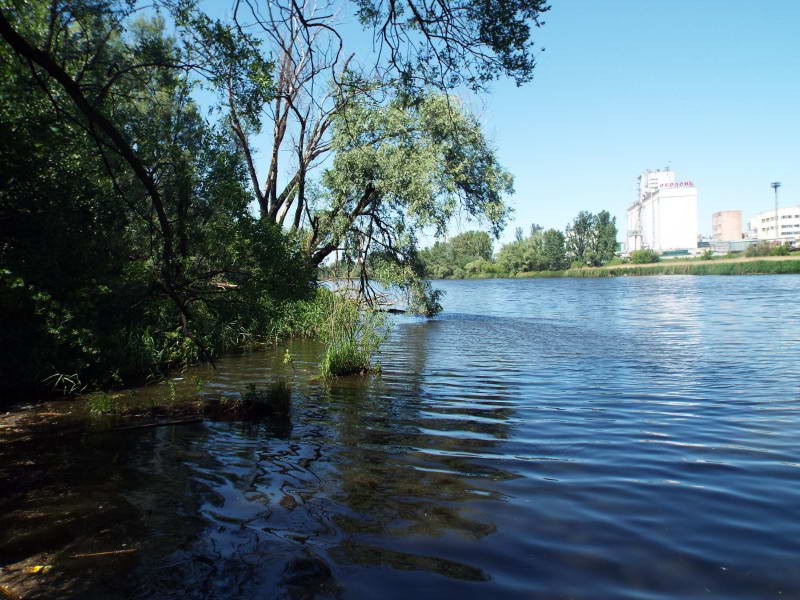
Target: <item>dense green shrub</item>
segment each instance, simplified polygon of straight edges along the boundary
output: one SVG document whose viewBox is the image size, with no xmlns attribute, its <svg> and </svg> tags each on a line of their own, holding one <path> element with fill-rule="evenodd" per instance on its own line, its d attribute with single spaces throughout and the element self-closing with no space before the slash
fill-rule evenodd
<svg viewBox="0 0 800 600">
<path fill-rule="evenodd" d="M 745 256 L 750 257 L 775 256 L 788 256 L 790 253 L 790 248 L 788 244 L 773 244 L 766 241 L 762 241 L 747 248 L 745 252 Z"/>
<path fill-rule="evenodd" d="M 608 266 L 620 265 L 623 264 L 627 264 L 630 262 L 629 259 L 625 258 L 617 257 L 612 258 L 609 262 L 605 264 Z"/>
<path fill-rule="evenodd" d="M 767 256 L 770 254 L 771 244 L 765 241 L 762 241 L 750 246 L 745 250 L 744 255 L 747 257 L 758 257 Z"/>
<path fill-rule="evenodd" d="M 61 98 L 55 87 L 46 95 L 26 64 L 18 60 L 7 45 L 0 45 L 0 95 L 7 100 L 0 107 L 0 189 L 3 241 L 0 245 L 0 349 L 0 393 L 32 391 L 52 388 L 69 393 L 85 389 L 130 384 L 164 376 L 167 371 L 262 341 L 292 328 L 285 324 L 289 304 L 312 295 L 314 275 L 299 241 L 274 224 L 253 217 L 249 208 L 252 196 L 244 159 L 222 124 L 210 125 L 190 97 L 189 83 L 176 71 L 138 69 L 133 79 L 121 76 L 99 110 L 114 117 L 114 123 L 136 147 L 136 154 L 152 167 L 170 230 L 160 228 L 147 194 L 125 163 L 90 134 L 86 125 L 53 109 L 52 103 Z M 167 58 L 177 52 L 172 39 L 163 35 L 164 22 L 156 18 L 134 24 L 127 44 L 111 33 L 94 61 L 76 61 L 86 85 L 114 70 L 127 74 L 126 64 L 151 64 L 150 51 Z M 101 33 L 109 24 L 102 8 L 88 21 Z M 169 266 L 163 248 L 168 237 L 173 247 Z M 80 42 L 78 32 L 69 44 Z"/>
<path fill-rule="evenodd" d="M 630 262 L 634 264 L 643 264 L 659 262 L 660 258 L 659 254 L 655 251 L 650 249 L 633 250 L 630 255 Z"/>
</svg>

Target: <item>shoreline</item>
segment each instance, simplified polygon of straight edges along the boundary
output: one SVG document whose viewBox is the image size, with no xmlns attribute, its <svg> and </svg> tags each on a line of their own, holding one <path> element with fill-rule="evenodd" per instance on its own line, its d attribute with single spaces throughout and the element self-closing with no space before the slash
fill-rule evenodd
<svg viewBox="0 0 800 600">
<path fill-rule="evenodd" d="M 460 280 L 498 279 L 561 278 L 593 278 L 664 275 L 754 275 L 777 274 L 800 274 L 800 257 L 796 256 L 781 257 L 762 257 L 723 259 L 703 261 L 669 261 L 645 264 L 626 264 L 555 271 L 541 271 L 498 274 L 482 273 L 465 277 Z M 459 280 L 454 278 L 445 280 Z"/>
</svg>

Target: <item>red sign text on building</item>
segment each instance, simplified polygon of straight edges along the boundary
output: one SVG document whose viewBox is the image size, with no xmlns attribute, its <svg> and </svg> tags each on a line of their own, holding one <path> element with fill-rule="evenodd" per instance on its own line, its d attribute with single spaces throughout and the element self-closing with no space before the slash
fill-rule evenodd
<svg viewBox="0 0 800 600">
<path fill-rule="evenodd" d="M 669 188 L 690 187 L 694 187 L 694 183 L 691 181 L 681 181 L 683 182 L 665 183 L 659 184 L 659 188 Z"/>
</svg>

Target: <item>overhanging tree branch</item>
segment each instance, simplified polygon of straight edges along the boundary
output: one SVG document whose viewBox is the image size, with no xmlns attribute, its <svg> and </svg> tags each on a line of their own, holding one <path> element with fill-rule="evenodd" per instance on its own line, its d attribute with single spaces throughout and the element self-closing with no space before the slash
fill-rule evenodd
<svg viewBox="0 0 800 600">
<path fill-rule="evenodd" d="M 84 116 L 109 138 L 122 158 L 126 161 L 147 192 L 158 219 L 163 238 L 163 255 L 165 266 L 168 270 L 170 285 L 175 273 L 172 272 L 174 260 L 171 225 L 167 216 L 160 193 L 151 174 L 129 142 L 116 126 L 87 99 L 78 83 L 61 67 L 53 59 L 50 54 L 35 47 L 13 28 L 2 9 L 0 9 L 0 34 L 19 56 L 39 66 L 64 89 Z"/>
</svg>

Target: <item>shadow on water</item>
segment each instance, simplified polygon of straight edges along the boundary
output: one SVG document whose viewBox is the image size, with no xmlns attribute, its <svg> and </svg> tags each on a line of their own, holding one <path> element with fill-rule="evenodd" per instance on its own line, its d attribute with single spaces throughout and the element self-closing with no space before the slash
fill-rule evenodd
<svg viewBox="0 0 800 600">
<path fill-rule="evenodd" d="M 205 379 L 203 394 L 232 394 L 250 383 L 263 384 L 278 374 L 291 380 L 295 395 L 290 418 L 255 423 L 217 422 L 140 431 L 103 433 L 90 428 L 66 440 L 52 432 L 4 445 L 4 454 L 18 460 L 6 465 L 9 473 L 29 472 L 30 479 L 18 479 L 3 502 L 2 583 L 32 598 L 49 596 L 99 598 L 148 597 L 223 598 L 232 588 L 239 597 L 279 596 L 294 588 L 296 595 L 341 595 L 343 590 L 330 574 L 286 575 L 293 561 L 310 556 L 312 563 L 362 569 L 361 582 L 372 578 L 376 566 L 392 570 L 428 572 L 457 580 L 486 581 L 489 575 L 469 563 L 468 552 L 431 549 L 424 540 L 452 537 L 477 541 L 494 532 L 496 525 L 469 504 L 499 495 L 480 484 L 483 479 L 514 476 L 499 469 L 469 466 L 468 454 L 492 451 L 494 439 L 508 437 L 502 422 L 512 411 L 492 408 L 488 420 L 460 422 L 455 414 L 431 412 L 419 374 L 425 370 L 427 331 L 439 325 L 411 322 L 399 327 L 391 343 L 411 365 L 386 365 L 384 377 L 344 378 L 327 385 L 313 377 L 319 349 L 314 343 L 294 341 L 288 347 L 293 359 L 286 365 L 280 350 L 222 360 L 216 373 L 199 369 L 183 375 L 186 388 L 197 378 Z M 136 392 L 139 403 L 164 390 L 155 386 Z M 130 553 L 75 559 L 76 555 L 132 549 Z M 28 573 L 34 565 L 53 565 L 47 572 Z M 439 430 L 459 433 L 458 437 L 437 439 Z"/>
<path fill-rule="evenodd" d="M 190 475 L 174 454 L 176 448 L 202 435 L 202 427 L 185 428 L 179 436 L 167 429 L 138 432 L 106 434 L 85 428 L 77 433 L 73 424 L 61 434 L 51 429 L 39 432 L 32 438 L 4 439 L 3 444 L 3 492 L 0 507 L 0 553 L 3 563 L 2 583 L 16 590 L 25 598 L 79 597 L 84 598 L 125 598 L 128 573 L 151 556 L 187 543 L 191 536 L 190 532 L 201 524 L 193 516 L 204 491 L 190 485 Z M 156 497 L 137 498 L 140 489 L 159 489 L 164 503 L 158 503 Z M 181 506 L 187 519 L 176 528 L 174 506 Z M 118 553 L 99 557 L 83 556 L 106 552 Z M 31 573 L 38 567 L 46 567 L 37 573 Z"/>
</svg>

